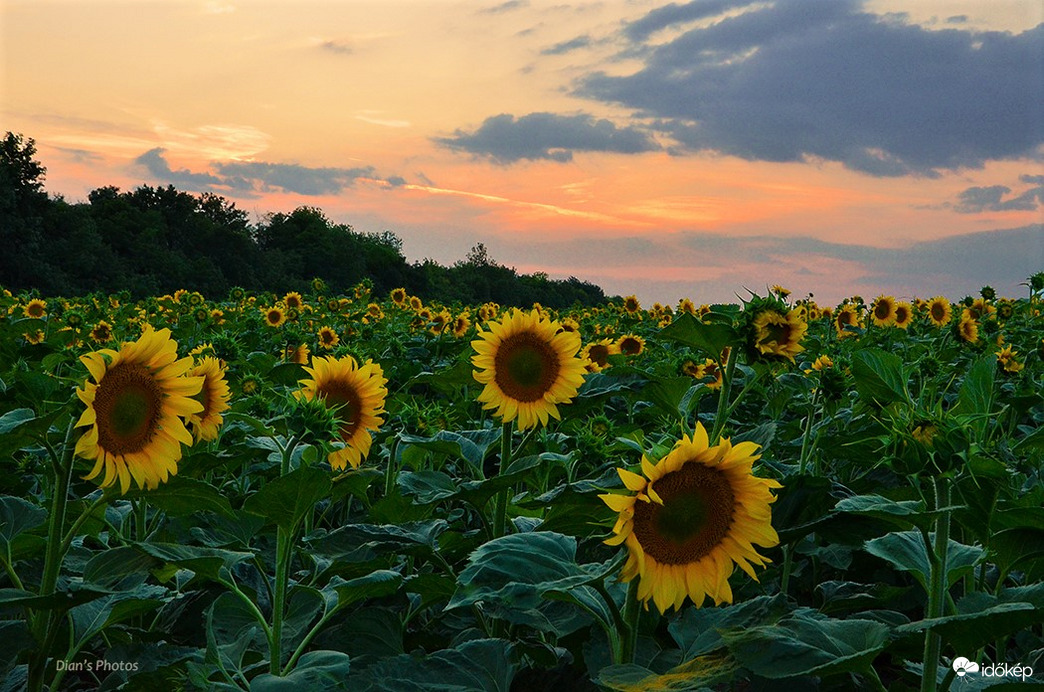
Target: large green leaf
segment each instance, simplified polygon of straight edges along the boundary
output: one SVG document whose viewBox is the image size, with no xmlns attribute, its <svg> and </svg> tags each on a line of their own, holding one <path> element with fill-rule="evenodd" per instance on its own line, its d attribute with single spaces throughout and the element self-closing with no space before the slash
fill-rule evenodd
<svg viewBox="0 0 1044 692">
<path fill-rule="evenodd" d="M 719 358 L 723 349 L 727 346 L 738 343 L 739 335 L 730 323 L 723 322 L 704 323 L 688 313 L 684 313 L 675 317 L 672 323 L 660 330 L 657 336 L 661 339 L 672 341 L 700 350 L 710 357 L 715 359 Z"/>
<path fill-rule="evenodd" d="M 999 638 L 1010 636 L 1027 631 L 1044 620 L 1044 585 L 1037 584 L 1032 587 L 1025 587 L 1036 591 L 1029 594 L 1017 592 L 1013 589 L 1004 589 L 1000 596 L 978 592 L 972 593 L 958 601 L 956 614 L 913 622 L 899 627 L 897 633 L 918 635 L 928 629 L 942 635 L 943 639 L 958 652 L 971 652 L 993 643 Z"/>
<path fill-rule="evenodd" d="M 910 400 L 906 388 L 907 378 L 904 371 L 902 359 L 897 355 L 878 349 L 862 349 L 855 352 L 852 357 L 851 370 L 857 390 L 863 400 L 884 406 L 896 402 Z"/>
<path fill-rule="evenodd" d="M 957 402 L 952 411 L 956 415 L 988 416 L 992 408 L 994 383 L 997 366 L 997 358 L 991 354 L 980 358 L 968 370 L 959 390 Z"/>
<path fill-rule="evenodd" d="M 36 415 L 32 409 L 28 408 L 19 408 L 7 412 L 0 416 L 0 435 L 7 435 L 19 427 L 35 419 Z"/>
<path fill-rule="evenodd" d="M 222 576 L 222 570 L 231 570 L 237 563 L 253 558 L 252 553 L 182 545 L 174 543 L 141 542 L 131 544 L 141 552 L 164 563 L 174 565 L 180 568 L 189 570 L 204 578 L 215 580 Z"/>
<path fill-rule="evenodd" d="M 926 590 L 931 568 L 931 562 L 923 534 L 917 530 L 892 533 L 866 542 L 863 548 L 869 553 L 887 561 L 900 570 L 910 572 Z M 957 580 L 970 571 L 973 567 L 984 555 L 984 550 L 980 547 L 961 544 L 951 539 L 948 543 L 946 569 L 949 585 L 953 585 Z M 930 539 L 934 541 L 934 534 L 930 534 Z"/>
<path fill-rule="evenodd" d="M 680 649 L 684 660 L 694 659 L 724 647 L 723 632 L 738 631 L 751 627 L 772 624 L 791 611 L 785 595 L 762 596 L 728 606 L 712 608 L 685 609 L 681 616 L 671 621 L 667 629 Z"/>
<path fill-rule="evenodd" d="M 436 519 L 399 525 L 389 524 L 376 525 L 370 524 L 350 524 L 328 533 L 315 532 L 305 538 L 305 543 L 314 554 L 339 561 L 354 562 L 367 562 L 382 554 L 413 555 L 430 554 L 437 549 L 438 538 L 448 527 L 446 520 Z"/>
<path fill-rule="evenodd" d="M 288 532 L 292 532 L 303 518 L 312 511 L 316 503 L 330 495 L 331 481 L 328 473 L 318 468 L 305 466 L 296 469 L 288 474 L 270 481 L 260 490 L 245 500 L 243 507 L 246 511 L 265 517 Z"/>
<path fill-rule="evenodd" d="M 6 557 L 11 545 L 18 536 L 39 526 L 46 522 L 48 514 L 47 510 L 21 498 L 3 495 L 0 499 L 0 554 Z"/>
<path fill-rule="evenodd" d="M 149 504 L 168 513 L 172 516 L 189 516 L 201 511 L 215 512 L 231 519 L 234 515 L 228 499 L 214 487 L 202 481 L 182 476 L 173 476 L 165 483 L 152 490 L 135 489 L 127 493 L 126 499 L 145 498 Z"/>
<path fill-rule="evenodd" d="M 828 618 L 810 609 L 802 609 L 772 625 L 753 626 L 742 630 L 724 632 L 722 636 L 730 652 L 743 666 L 757 675 L 771 679 L 813 675 L 821 677 L 841 673 L 855 673 L 865 671 L 889 642 L 889 627 L 877 621 L 854 619 L 840 620 Z"/>
<path fill-rule="evenodd" d="M 410 435 L 400 435 L 400 449 L 404 460 L 414 468 L 418 468 L 420 460 L 425 456 L 425 452 L 445 455 L 468 462 L 475 469 L 481 473 L 485 459 L 491 449 L 500 439 L 502 432 L 500 428 L 485 429 L 459 432 L 444 430 L 431 437 L 421 437 Z"/>
<path fill-rule="evenodd" d="M 599 671 L 596 681 L 601 687 L 618 692 L 680 692 L 688 690 L 729 689 L 729 683 L 735 683 L 740 672 L 740 667 L 736 660 L 726 653 L 704 655 L 672 668 L 661 674 L 656 673 L 644 667 L 633 664 L 607 666 Z"/>
<path fill-rule="evenodd" d="M 438 651 L 422 656 L 406 654 L 384 659 L 349 677 L 349 689 L 359 692 L 509 692 L 518 666 L 512 644 L 502 639 L 480 639 L 466 642 L 455 648 Z"/>
<path fill-rule="evenodd" d="M 250 692 L 301 692 L 305 690 L 349 690 L 347 678 L 350 668 L 350 657 L 342 652 L 321 650 L 306 653 L 298 661 L 294 669 L 284 676 L 280 677 L 264 673 L 253 678 L 250 683 Z"/>
<path fill-rule="evenodd" d="M 402 582 L 402 575 L 392 570 L 376 570 L 367 575 L 349 580 L 345 580 L 339 577 L 334 577 L 331 581 L 322 591 L 327 603 L 328 612 L 331 608 L 343 608 L 361 600 L 391 595 L 397 591 Z"/>
</svg>

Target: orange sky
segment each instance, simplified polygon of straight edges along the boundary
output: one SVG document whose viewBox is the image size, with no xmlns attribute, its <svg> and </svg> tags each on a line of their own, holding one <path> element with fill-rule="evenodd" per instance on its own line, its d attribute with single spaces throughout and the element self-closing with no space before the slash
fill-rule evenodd
<svg viewBox="0 0 1044 692">
<path fill-rule="evenodd" d="M 172 185 L 190 191 L 216 190 L 256 216 L 309 204 L 362 231 L 392 230 L 402 237 L 408 258 L 453 262 L 477 242 L 485 242 L 495 259 L 523 270 L 590 279 L 616 294 L 636 293 L 643 301 L 730 300 L 745 287 L 755 290 L 777 282 L 832 302 L 852 293 L 975 291 L 981 275 L 970 276 L 957 265 L 917 280 L 873 266 L 901 249 L 954 236 L 1042 223 L 1041 199 L 1017 209 L 955 212 L 963 190 L 1002 185 L 1008 200 L 1035 185 L 1030 178 L 1044 174 L 1041 146 L 972 164 L 884 177 L 853 169 L 849 162 L 810 155 L 790 162 L 739 156 L 713 146 L 679 152 L 655 115 L 610 99 L 594 98 L 577 86 L 594 73 L 623 78 L 651 64 L 649 54 L 691 31 L 728 19 L 729 13 L 665 27 L 634 52 L 622 30 L 668 4 L 655 0 L 564 3 L 553 1 L 344 1 L 72 2 L 0 0 L 0 119 L 4 128 L 35 139 L 50 192 L 78 202 L 97 186 Z M 504 160 L 444 143 L 463 142 L 495 115 L 552 114 L 555 122 L 641 131 L 646 151 L 577 146 L 569 155 Z M 881 0 L 862 7 L 875 14 L 906 12 L 905 25 L 935 30 L 1026 32 L 1043 21 L 1040 0 Z M 843 248 L 820 255 L 805 249 L 813 241 L 880 250 L 847 257 Z M 258 164 L 272 164 L 248 189 L 226 183 L 234 171 L 259 171 Z M 770 254 L 756 252 L 760 238 L 795 239 L 791 252 L 783 241 Z M 1043 265 L 1044 242 L 1032 234 L 1024 255 Z M 1014 293 L 1021 274 L 991 279 L 1001 292 Z M 335 177 L 328 189 L 303 192 L 302 175 L 322 186 Z M 732 263 L 717 241 L 724 236 L 735 241 Z M 701 238 L 717 246 L 716 260 L 700 250 Z M 732 13 L 762 11 L 763 2 Z M 152 168 L 139 158 L 152 150 Z M 594 257 L 584 246 L 604 245 Z"/>
</svg>

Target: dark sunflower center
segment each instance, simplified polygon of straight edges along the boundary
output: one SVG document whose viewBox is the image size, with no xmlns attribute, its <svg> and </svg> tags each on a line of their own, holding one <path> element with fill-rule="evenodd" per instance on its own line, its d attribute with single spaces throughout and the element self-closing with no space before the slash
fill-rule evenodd
<svg viewBox="0 0 1044 692">
<path fill-rule="evenodd" d="M 663 501 L 662 505 L 644 502 L 635 503 L 634 532 L 645 552 L 661 564 L 677 565 L 695 562 L 711 552 L 727 534 L 731 525 L 735 501 L 733 490 L 725 473 L 690 461 L 677 471 L 669 473 L 655 483 L 654 488 Z"/>
<path fill-rule="evenodd" d="M 495 381 L 506 396 L 522 402 L 532 402 L 543 398 L 553 385 L 558 376 L 560 367 L 557 354 L 549 342 L 533 332 L 526 331 L 511 335 L 504 339 L 497 350 L 494 361 Z"/>
<path fill-rule="evenodd" d="M 361 425 L 361 419 L 362 401 L 357 391 L 353 386 L 345 382 L 334 381 L 324 383 L 317 391 L 318 397 L 324 400 L 328 407 L 340 407 L 337 412 L 337 416 L 341 423 L 340 430 L 343 441 L 348 442 Z"/>
<path fill-rule="evenodd" d="M 897 323 L 905 323 L 909 317 L 909 313 L 905 307 L 897 307 L 896 312 L 895 318 Z"/>
<path fill-rule="evenodd" d="M 608 364 L 609 349 L 605 344 L 593 344 L 588 351 L 588 355 L 591 361 L 601 366 L 604 366 Z"/>
<path fill-rule="evenodd" d="M 632 355 L 637 354 L 641 347 L 640 343 L 635 339 L 627 337 L 623 339 L 620 343 L 621 352 L 626 355 Z"/>
<path fill-rule="evenodd" d="M 890 305 L 885 302 L 879 302 L 875 307 L 875 316 L 879 319 L 885 319 L 889 316 L 891 312 Z"/>
<path fill-rule="evenodd" d="M 789 322 L 783 322 L 781 323 L 769 323 L 763 329 L 763 337 L 758 344 L 764 344 L 774 342 L 778 344 L 785 344 L 789 343 L 791 336 L 792 328 Z"/>
<path fill-rule="evenodd" d="M 137 364 L 118 364 L 107 372 L 96 390 L 94 403 L 100 446 L 107 451 L 118 456 L 140 451 L 147 446 L 157 431 L 162 405 L 163 391 L 147 367 Z"/>
</svg>

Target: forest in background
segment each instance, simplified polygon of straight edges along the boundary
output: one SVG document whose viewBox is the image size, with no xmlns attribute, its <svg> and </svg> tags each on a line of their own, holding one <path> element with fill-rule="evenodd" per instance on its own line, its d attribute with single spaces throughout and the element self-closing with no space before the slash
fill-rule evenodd
<svg viewBox="0 0 1044 692">
<path fill-rule="evenodd" d="M 333 223 L 319 208 L 303 206 L 288 213 L 269 213 L 255 224 L 232 202 L 213 193 L 192 194 L 170 187 L 141 186 L 125 193 L 110 185 L 90 191 L 87 202 L 71 203 L 44 190 L 45 169 L 36 158 L 35 140 L 8 131 L 0 147 L 0 285 L 13 290 L 34 290 L 43 295 L 81 295 L 93 292 L 128 292 L 135 297 L 171 293 L 179 288 L 198 291 L 210 298 L 224 297 L 233 287 L 278 293 L 306 290 L 313 278 L 321 278 L 333 292 L 343 292 L 367 278 L 377 293 L 400 287 L 427 300 L 476 304 L 491 301 L 507 306 L 539 303 L 552 308 L 595 305 L 607 300 L 602 288 L 574 277 L 557 281 L 542 273 L 522 274 L 493 260 L 480 242 L 463 259 L 448 267 L 429 259 L 409 262 L 402 252 L 402 241 L 392 232 L 360 233 L 347 224 Z"/>
</svg>

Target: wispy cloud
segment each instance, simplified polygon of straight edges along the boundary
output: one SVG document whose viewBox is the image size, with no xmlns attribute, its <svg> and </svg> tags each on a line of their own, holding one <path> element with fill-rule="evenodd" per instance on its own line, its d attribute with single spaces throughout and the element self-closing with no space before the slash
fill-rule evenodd
<svg viewBox="0 0 1044 692">
<path fill-rule="evenodd" d="M 953 206 L 954 212 L 969 214 L 986 212 L 1019 211 L 1032 211 L 1044 204 L 1044 176 L 1024 175 L 1020 177 L 1020 182 L 1032 184 L 1030 188 L 1014 196 L 1008 196 L 1013 190 L 1005 185 L 978 186 L 968 188 L 958 194 L 959 202 Z"/>
</svg>

